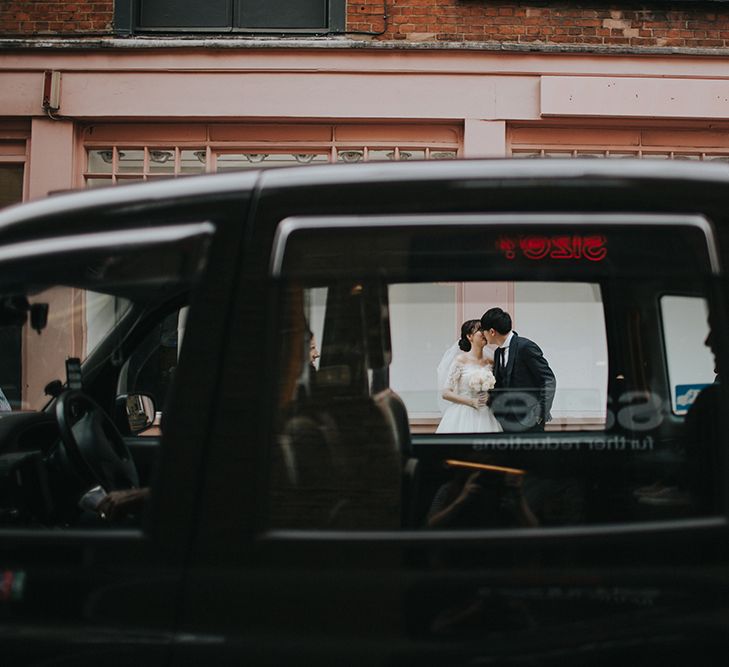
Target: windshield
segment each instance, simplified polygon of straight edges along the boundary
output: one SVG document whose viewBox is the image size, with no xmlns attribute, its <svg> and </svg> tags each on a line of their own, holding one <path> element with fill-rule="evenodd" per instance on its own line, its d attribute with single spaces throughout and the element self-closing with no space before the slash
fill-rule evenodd
<svg viewBox="0 0 729 667">
<path fill-rule="evenodd" d="M 136 229 L 121 233 L 111 231 L 89 236 L 64 237 L 56 250 L 47 251 L 48 245 L 18 244 L 17 252 L 5 247 L 8 260 L 0 264 L 0 412 L 41 410 L 66 384 L 66 363 L 68 359 L 78 359 L 82 368 L 84 389 L 89 390 L 100 374 L 103 387 L 115 377 L 119 393 L 124 393 L 132 348 L 159 322 L 181 306 L 204 268 L 211 228 L 206 222 L 187 225 Z M 145 356 L 131 369 L 138 375 L 150 374 L 149 365 L 156 363 L 158 354 L 147 351 L 153 360 L 144 365 Z M 176 345 L 167 345 L 170 332 L 158 331 L 157 344 L 177 355 Z M 176 321 L 171 324 L 176 334 L 178 325 Z"/>
<path fill-rule="evenodd" d="M 34 331 L 29 321 L 20 326 L 16 323 L 0 327 L 0 411 L 34 411 L 42 409 L 50 397 L 45 392 L 46 385 L 55 380 L 66 382 L 65 362 L 67 358 L 77 358 L 83 363 L 129 310 L 133 304 L 126 298 L 75 287 L 57 286 L 45 290 L 28 298 L 29 304 L 48 304 L 47 325 L 40 331 Z"/>
</svg>

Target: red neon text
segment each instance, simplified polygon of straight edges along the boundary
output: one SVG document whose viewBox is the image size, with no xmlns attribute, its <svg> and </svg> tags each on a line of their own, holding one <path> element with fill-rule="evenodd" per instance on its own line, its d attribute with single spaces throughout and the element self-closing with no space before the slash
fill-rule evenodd
<svg viewBox="0 0 729 667">
<path fill-rule="evenodd" d="M 520 237 L 501 237 L 497 242 L 497 249 L 508 259 L 513 260 L 519 255 L 531 260 L 554 259 L 569 259 L 574 260 L 585 259 L 591 261 L 602 261 L 607 256 L 606 237 L 599 235 L 584 236 L 578 235 L 543 236 L 532 235 Z"/>
</svg>

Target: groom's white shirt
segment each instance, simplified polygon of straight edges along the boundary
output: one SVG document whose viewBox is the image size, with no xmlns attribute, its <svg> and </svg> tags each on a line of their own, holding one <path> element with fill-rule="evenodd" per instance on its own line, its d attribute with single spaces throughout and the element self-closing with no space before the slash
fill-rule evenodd
<svg viewBox="0 0 729 667">
<path fill-rule="evenodd" d="M 509 333 L 503 343 L 499 346 L 502 350 L 502 361 L 504 367 L 508 364 L 509 352 L 509 347 L 514 334 L 513 330 L 509 332 Z"/>
</svg>

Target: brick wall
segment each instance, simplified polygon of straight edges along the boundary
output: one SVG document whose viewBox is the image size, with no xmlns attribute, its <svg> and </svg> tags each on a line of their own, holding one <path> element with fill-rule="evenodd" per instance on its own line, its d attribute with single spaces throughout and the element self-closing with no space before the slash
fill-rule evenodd
<svg viewBox="0 0 729 667">
<path fill-rule="evenodd" d="M 113 0 L 38 0 L 0 0 L 0 35 L 60 34 L 79 33 L 107 33 L 111 30 L 113 14 Z"/>
<path fill-rule="evenodd" d="M 438 41 L 570 45 L 609 45 L 635 47 L 657 47 L 717 48 L 729 46 L 729 3 L 696 2 L 692 3 L 651 3 L 567 0 L 518 2 L 503 0 L 389 0 L 386 4 L 379 0 L 348 1 L 347 30 L 354 32 L 384 33 L 372 37 L 379 40 L 398 40 L 416 42 Z M 0 35 L 111 33 L 114 0 L 0 0 Z M 387 5 L 388 21 L 382 18 Z"/>
<path fill-rule="evenodd" d="M 669 47 L 712 48 L 729 46 L 729 5 L 722 3 L 642 3 L 598 1 L 517 2 L 501 0 L 388 0 L 387 5 L 388 20 L 385 33 L 375 39 L 421 41 L 487 42 L 502 43 L 576 45 L 610 45 L 634 47 Z M 381 32 L 385 26 L 382 1 L 368 0 L 357 2 L 349 0 L 347 16 L 349 31 Z"/>
</svg>

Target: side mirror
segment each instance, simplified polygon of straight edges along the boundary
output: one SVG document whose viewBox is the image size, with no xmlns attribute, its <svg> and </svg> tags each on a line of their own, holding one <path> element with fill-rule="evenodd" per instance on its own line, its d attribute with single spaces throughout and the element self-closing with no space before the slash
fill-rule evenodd
<svg viewBox="0 0 729 667">
<path fill-rule="evenodd" d="M 156 417 L 156 408 L 154 400 L 151 396 L 144 394 L 124 394 L 116 398 L 115 410 L 118 424 L 122 427 L 122 430 L 134 435 L 141 433 L 154 425 Z"/>
</svg>

